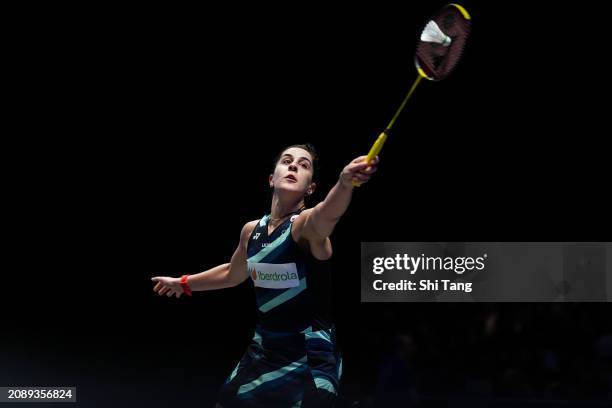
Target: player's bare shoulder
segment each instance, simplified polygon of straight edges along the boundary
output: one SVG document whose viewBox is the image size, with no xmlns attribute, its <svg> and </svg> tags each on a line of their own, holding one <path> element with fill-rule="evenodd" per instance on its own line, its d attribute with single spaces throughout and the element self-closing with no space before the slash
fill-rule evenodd
<svg viewBox="0 0 612 408">
<path fill-rule="evenodd" d="M 306 223 L 308 218 L 312 212 L 312 207 L 303 211 L 293 220 L 292 225 L 292 229 L 291 233 L 294 241 L 298 242 L 303 237 L 304 227 Z"/>
<path fill-rule="evenodd" d="M 254 220 L 246 223 L 243 227 L 241 233 L 241 242 L 245 243 L 246 244 L 247 243 L 250 236 L 256 227 L 259 222 L 259 220 Z"/>
<path fill-rule="evenodd" d="M 312 208 L 304 211 L 294 220 L 292 228 L 292 239 L 303 249 L 311 253 L 316 259 L 323 260 L 329 259 L 332 255 L 332 246 L 329 237 L 320 237 L 312 227 L 308 225 L 313 210 Z"/>
</svg>

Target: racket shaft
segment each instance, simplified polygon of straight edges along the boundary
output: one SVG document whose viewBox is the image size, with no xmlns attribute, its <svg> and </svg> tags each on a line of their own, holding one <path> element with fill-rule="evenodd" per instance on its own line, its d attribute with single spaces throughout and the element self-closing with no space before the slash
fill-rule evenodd
<svg viewBox="0 0 612 408">
<path fill-rule="evenodd" d="M 408 93 L 387 127 L 386 130 L 381 133 L 375 142 L 372 146 L 367 156 L 366 161 L 372 161 L 380 152 L 387 138 L 387 133 L 392 127 L 414 92 L 416 88 L 421 81 L 423 77 L 419 74 L 415 80 Z M 358 187 L 362 184 L 358 181 L 353 179 L 353 186 Z"/>
</svg>

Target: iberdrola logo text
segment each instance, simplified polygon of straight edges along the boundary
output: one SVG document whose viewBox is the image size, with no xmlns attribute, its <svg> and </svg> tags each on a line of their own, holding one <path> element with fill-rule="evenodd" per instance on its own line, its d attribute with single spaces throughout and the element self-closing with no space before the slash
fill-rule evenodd
<svg viewBox="0 0 612 408">
<path fill-rule="evenodd" d="M 295 263 L 282 264 L 260 263 L 249 263 L 249 273 L 255 285 L 256 286 L 268 288 L 286 288 L 299 286 L 299 277 Z"/>
<path fill-rule="evenodd" d="M 263 273 L 260 271 L 256 271 L 254 268 L 251 274 L 253 280 L 262 280 L 285 281 L 298 278 L 298 275 L 295 273 L 287 273 L 289 272 L 281 273 Z"/>
</svg>

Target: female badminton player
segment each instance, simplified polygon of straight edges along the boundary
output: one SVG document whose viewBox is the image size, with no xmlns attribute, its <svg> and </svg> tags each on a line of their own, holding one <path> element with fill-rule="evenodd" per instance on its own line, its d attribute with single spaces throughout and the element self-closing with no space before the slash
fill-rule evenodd
<svg viewBox="0 0 612 408">
<path fill-rule="evenodd" d="M 378 157 L 368 163 L 365 156 L 358 157 L 343 168 L 337 181 L 324 200 L 311 208 L 305 207 L 305 198 L 313 193 L 316 187 L 318 158 L 315 149 L 309 144 L 287 146 L 276 158 L 273 173 L 269 177 L 269 185 L 272 190 L 270 213 L 257 220 L 246 223 L 242 229 L 239 244 L 229 262 L 200 273 L 180 277 L 152 277 L 155 284 L 153 290 L 159 295 L 173 296 L 190 295 L 192 291 L 202 291 L 232 287 L 250 278 L 254 284 L 257 306 L 257 322 L 253 338 L 243 356 L 227 379 L 219 392 L 217 407 L 227 408 L 242 407 L 332 407 L 336 398 L 342 369 L 342 364 L 330 311 L 331 282 L 328 261 L 332 255 L 331 233 L 350 203 L 355 182 L 366 183 L 377 169 Z"/>
</svg>

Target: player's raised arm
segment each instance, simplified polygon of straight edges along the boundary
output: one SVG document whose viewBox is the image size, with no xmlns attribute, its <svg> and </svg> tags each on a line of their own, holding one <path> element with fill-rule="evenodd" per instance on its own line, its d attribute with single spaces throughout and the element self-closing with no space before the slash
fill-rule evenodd
<svg viewBox="0 0 612 408">
<path fill-rule="evenodd" d="M 335 226 L 348 207 L 350 203 L 354 186 L 353 181 L 357 181 L 362 184 L 367 182 L 376 170 L 379 160 L 378 156 L 371 162 L 366 162 L 366 156 L 360 156 L 352 161 L 343 169 L 337 182 L 329 192 L 324 200 L 318 204 L 307 214 L 307 218 L 304 223 L 304 236 L 308 238 L 312 236 L 316 236 L 323 238 L 330 236 Z"/>
</svg>

